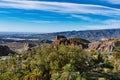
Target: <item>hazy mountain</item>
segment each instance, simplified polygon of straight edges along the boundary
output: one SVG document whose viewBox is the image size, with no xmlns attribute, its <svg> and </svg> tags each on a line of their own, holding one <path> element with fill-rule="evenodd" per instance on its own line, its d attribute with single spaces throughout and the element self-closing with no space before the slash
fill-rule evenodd
<svg viewBox="0 0 120 80">
<path fill-rule="evenodd" d="M 79 31 L 72 31 L 62 32 L 54 33 L 42 34 L 38 36 L 41 38 L 52 39 L 56 38 L 54 37 L 58 35 L 63 35 L 67 37 L 78 37 L 86 39 L 91 41 L 95 41 L 107 39 L 114 38 L 120 38 L 120 29 L 107 29 L 105 30 L 93 30 Z"/>
<path fill-rule="evenodd" d="M 37 34 L 32 33 L 34 34 L 16 34 L 18 33 L 15 34 L 1 35 L 0 36 L 1 39 L 10 38 L 14 38 L 29 39 L 41 39 L 39 40 L 48 39 L 46 40 L 50 39 L 48 40 L 54 40 L 54 38 L 58 35 L 63 35 L 67 37 L 68 38 L 73 37 L 77 37 L 89 40 L 90 41 L 97 41 L 113 38 L 120 38 L 120 29 L 108 29 L 104 30 L 93 30 L 79 31 L 69 31 L 63 32 L 49 33 L 39 34 L 41 33 Z"/>
</svg>

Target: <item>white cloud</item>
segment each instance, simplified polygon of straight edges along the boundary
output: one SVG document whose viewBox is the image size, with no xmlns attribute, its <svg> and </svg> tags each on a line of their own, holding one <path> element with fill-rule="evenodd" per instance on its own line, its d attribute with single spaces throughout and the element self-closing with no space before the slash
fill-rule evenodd
<svg viewBox="0 0 120 80">
<path fill-rule="evenodd" d="M 120 9 L 113 8 L 104 6 L 97 5 L 87 4 L 79 4 L 73 3 L 57 2 L 53 2 L 39 1 L 35 1 L 21 0 L 23 1 L 19 0 L 1 0 L 0 5 L 0 7 L 9 8 L 21 9 L 30 10 L 41 10 L 46 11 L 57 12 L 62 13 L 77 14 L 81 14 L 79 13 L 86 14 L 93 14 L 98 15 L 113 16 L 120 16 Z"/>
<path fill-rule="evenodd" d="M 40 24 L 45 24 L 45 23 L 49 24 L 54 23 L 58 23 L 60 21 L 51 21 L 47 20 L 49 21 L 43 20 L 32 20 L 30 21 L 26 20 L 26 22 L 30 22 Z"/>
<path fill-rule="evenodd" d="M 104 22 L 104 20 L 100 22 L 103 24 L 99 25 L 87 26 L 83 29 L 92 29 L 90 30 L 97 29 L 109 29 L 116 28 L 120 28 L 120 20 L 116 20 L 108 19 L 110 20 L 105 20 Z"/>
<path fill-rule="evenodd" d="M 109 20 L 103 21 L 103 25 L 104 24 L 108 26 L 113 26 L 113 28 L 116 27 L 120 28 L 120 20 L 117 20 L 111 19 Z"/>
<path fill-rule="evenodd" d="M 103 0 L 112 4 L 120 4 L 120 0 Z"/>
<path fill-rule="evenodd" d="M 72 15 L 72 17 L 84 20 L 88 20 L 86 21 L 91 20 L 93 20 L 89 17 L 78 15 Z"/>
<path fill-rule="evenodd" d="M 94 30 L 107 29 L 116 29 L 120 28 L 120 27 L 119 27 L 115 25 L 108 25 L 110 26 L 106 25 L 91 25 L 89 26 L 84 26 L 86 27 L 82 26 L 84 27 L 79 29 L 84 30 Z"/>
</svg>

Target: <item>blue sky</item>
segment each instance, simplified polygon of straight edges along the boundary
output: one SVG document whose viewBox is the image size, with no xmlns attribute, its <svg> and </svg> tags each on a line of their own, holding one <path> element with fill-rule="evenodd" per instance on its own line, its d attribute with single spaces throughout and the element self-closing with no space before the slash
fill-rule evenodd
<svg viewBox="0 0 120 80">
<path fill-rule="evenodd" d="M 82 30 L 88 30 L 105 29 L 120 28 L 120 0 L 0 0 L 0 31 L 4 32 L 8 31 L 6 32 L 56 32 L 63 31 Z"/>
</svg>

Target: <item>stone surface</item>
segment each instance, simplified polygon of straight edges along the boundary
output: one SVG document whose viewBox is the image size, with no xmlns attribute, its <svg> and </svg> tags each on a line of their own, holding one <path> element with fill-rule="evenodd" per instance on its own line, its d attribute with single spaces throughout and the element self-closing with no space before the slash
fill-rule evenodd
<svg viewBox="0 0 120 80">
<path fill-rule="evenodd" d="M 81 45 L 83 49 L 84 48 L 88 48 L 88 43 L 91 43 L 87 40 L 83 39 L 74 37 L 72 38 L 67 39 L 65 36 L 58 35 L 57 37 L 56 35 L 56 37 L 52 44 L 53 47 L 57 47 L 57 46 L 62 44 L 65 45 Z"/>
<path fill-rule="evenodd" d="M 107 39 L 109 40 L 105 40 L 98 42 L 93 42 L 89 44 L 89 49 L 91 50 L 95 50 L 99 52 L 105 52 L 106 53 L 113 52 L 115 48 L 119 47 L 120 45 L 120 39 Z"/>
</svg>

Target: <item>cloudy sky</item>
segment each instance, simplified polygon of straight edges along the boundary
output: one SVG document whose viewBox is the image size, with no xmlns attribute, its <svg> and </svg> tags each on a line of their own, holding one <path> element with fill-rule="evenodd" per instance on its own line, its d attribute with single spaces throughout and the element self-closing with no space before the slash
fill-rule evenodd
<svg viewBox="0 0 120 80">
<path fill-rule="evenodd" d="M 0 31 L 5 32 L 3 31 L 16 32 L 56 32 L 63 31 L 82 30 L 86 30 L 105 29 L 120 28 L 120 0 L 0 0 Z"/>
</svg>

